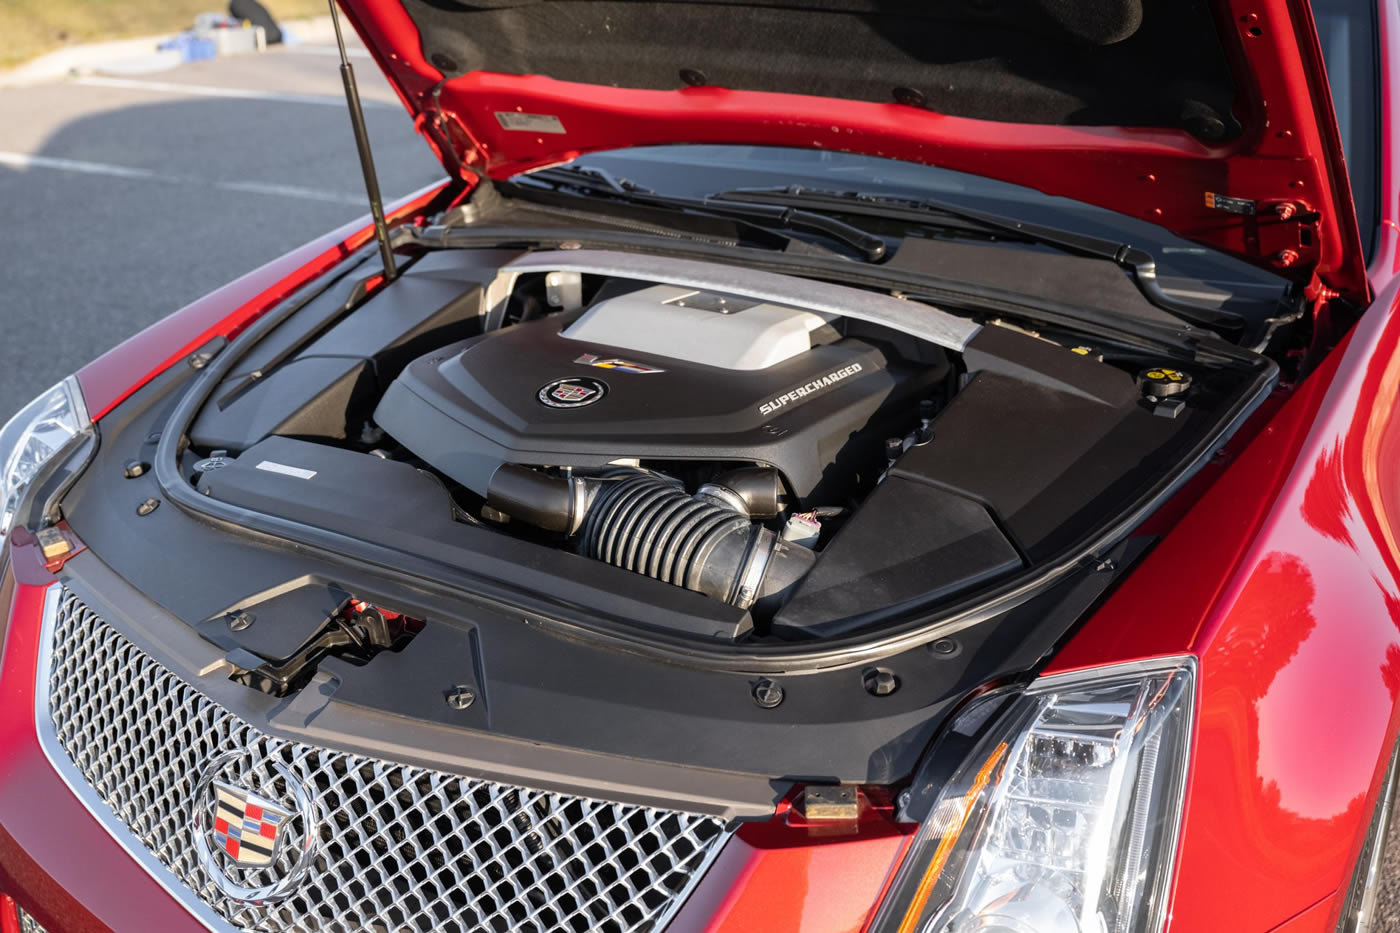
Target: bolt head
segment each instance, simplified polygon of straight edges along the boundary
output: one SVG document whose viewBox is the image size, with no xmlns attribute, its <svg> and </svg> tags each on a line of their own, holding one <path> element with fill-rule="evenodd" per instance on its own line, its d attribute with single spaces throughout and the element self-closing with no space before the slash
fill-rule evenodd
<svg viewBox="0 0 1400 933">
<path fill-rule="evenodd" d="M 882 697 L 892 695 L 899 687 L 900 683 L 898 678 L 893 671 L 883 668 L 872 668 L 866 670 L 863 675 L 864 688 L 871 696 Z"/>
<path fill-rule="evenodd" d="M 136 511 L 138 515 L 142 517 L 147 516 L 155 511 L 160 506 L 160 500 L 153 498 L 148 498 L 139 504 Z"/>
<path fill-rule="evenodd" d="M 124 476 L 129 479 L 139 477 L 145 474 L 149 468 L 147 464 L 138 460 L 129 460 L 124 465 Z"/>
<path fill-rule="evenodd" d="M 457 685 L 448 691 L 446 698 L 449 706 L 457 710 L 465 710 L 475 702 L 475 693 L 471 688 L 465 685 Z"/>
<path fill-rule="evenodd" d="M 755 683 L 753 687 L 753 697 L 758 706 L 765 709 L 775 708 L 782 703 L 785 697 L 785 692 L 783 687 L 775 681 L 765 678 Z"/>
<path fill-rule="evenodd" d="M 1299 254 L 1294 250 L 1290 249 L 1283 249 L 1276 254 L 1274 258 L 1275 264 L 1282 267 L 1287 267 L 1291 266 L 1297 262 L 1299 258 Z"/>
</svg>

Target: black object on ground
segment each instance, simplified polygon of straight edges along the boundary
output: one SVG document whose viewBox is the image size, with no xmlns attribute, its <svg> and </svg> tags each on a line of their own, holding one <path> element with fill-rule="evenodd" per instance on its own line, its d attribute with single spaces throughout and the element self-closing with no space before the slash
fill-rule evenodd
<svg viewBox="0 0 1400 933">
<path fill-rule="evenodd" d="M 262 27 L 265 31 L 267 45 L 274 45 L 282 42 L 283 38 L 280 28 L 268 10 L 257 0 L 230 0 L 229 7 L 229 15 L 241 21 L 249 21 L 252 25 Z"/>
</svg>

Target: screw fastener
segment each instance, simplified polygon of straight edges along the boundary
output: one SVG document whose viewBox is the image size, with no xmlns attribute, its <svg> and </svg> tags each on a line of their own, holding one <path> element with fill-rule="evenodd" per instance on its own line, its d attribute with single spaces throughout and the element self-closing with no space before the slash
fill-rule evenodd
<svg viewBox="0 0 1400 933">
<path fill-rule="evenodd" d="M 781 704 L 785 697 L 785 692 L 783 687 L 775 681 L 766 678 L 758 681 L 753 687 L 753 697 L 758 706 L 765 709 L 775 708 Z"/>
<path fill-rule="evenodd" d="M 242 632 L 251 626 L 255 620 L 255 616 L 245 611 L 239 610 L 228 614 L 228 625 L 230 630 L 234 632 Z"/>
<path fill-rule="evenodd" d="M 154 512 L 160 505 L 160 500 L 153 498 L 148 498 L 138 505 L 137 510 L 138 516 L 143 517 L 147 516 Z"/>
<path fill-rule="evenodd" d="M 448 691 L 446 698 L 449 706 L 457 710 L 465 710 L 475 702 L 475 693 L 469 686 L 459 685 Z"/>
</svg>

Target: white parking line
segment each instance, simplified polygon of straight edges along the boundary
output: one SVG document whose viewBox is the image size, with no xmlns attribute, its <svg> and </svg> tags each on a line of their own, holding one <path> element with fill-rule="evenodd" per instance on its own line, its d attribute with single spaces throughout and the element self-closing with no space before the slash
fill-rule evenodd
<svg viewBox="0 0 1400 933">
<path fill-rule="evenodd" d="M 0 152 L 0 165 L 21 169 L 45 169 L 111 177 L 146 180 L 162 183 L 198 186 L 234 192 L 354 205 L 366 204 L 365 195 L 337 192 L 292 185 L 251 181 L 210 181 L 189 176 L 156 174 L 153 170 L 14 152 Z"/>
<path fill-rule="evenodd" d="M 0 152 L 0 164 L 22 169 L 37 168 L 46 168 L 95 175 L 130 178 L 153 178 L 155 173 L 151 170 L 125 167 L 107 164 L 10 152 Z"/>
<path fill-rule="evenodd" d="M 351 195 L 291 185 L 254 182 L 215 182 L 214 187 L 231 191 L 270 195 L 338 203 L 361 204 L 367 205 L 366 195 Z"/>
<path fill-rule="evenodd" d="M 318 95 L 219 87 L 94 75 L 75 78 L 71 83 L 84 86 L 137 90 L 160 93 L 233 99 L 263 100 L 339 107 L 343 109 L 346 105 L 344 97 L 339 95 Z M 366 109 L 383 108 L 396 108 L 396 104 L 370 99 L 362 99 L 362 104 Z"/>
</svg>

